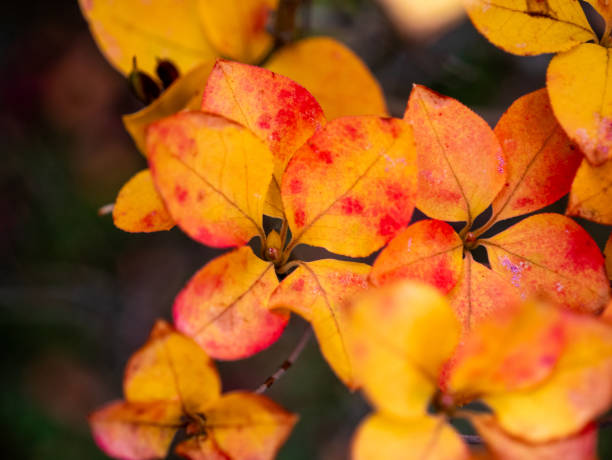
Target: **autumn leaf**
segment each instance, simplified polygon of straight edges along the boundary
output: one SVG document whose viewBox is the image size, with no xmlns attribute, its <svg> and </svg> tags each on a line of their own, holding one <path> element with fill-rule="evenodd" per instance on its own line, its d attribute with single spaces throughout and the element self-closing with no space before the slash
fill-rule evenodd
<svg viewBox="0 0 612 460">
<path fill-rule="evenodd" d="M 247 129 L 223 118 L 196 112 L 182 112 L 151 125 L 148 131 L 147 146 L 150 167 L 155 184 L 169 212 L 179 227 L 195 240 L 207 245 L 217 247 L 242 246 L 253 237 L 260 236 L 263 240 L 262 217 L 265 195 L 272 178 L 272 156 L 267 147 Z"/>
<path fill-rule="evenodd" d="M 475 414 L 469 419 L 482 437 L 496 460 L 551 460 L 565 458 L 576 460 L 595 460 L 597 456 L 597 429 L 595 423 L 591 423 L 578 433 L 574 435 L 544 443 L 535 444 L 527 442 L 519 437 L 514 437 L 505 432 L 499 425 L 493 416 L 489 414 Z"/>
<path fill-rule="evenodd" d="M 475 218 L 489 206 L 504 184 L 506 176 L 504 157 L 497 138 L 486 122 L 466 107 L 455 100 L 439 94 L 422 86 L 414 85 L 404 118 L 412 124 L 416 141 L 419 173 L 417 207 L 431 218 L 452 221 L 464 221 L 471 225 Z"/>
<path fill-rule="evenodd" d="M 279 284 L 272 264 L 264 261 L 255 256 L 250 247 L 245 246 L 214 259 L 196 273 L 176 298 L 173 311 L 174 321 L 178 330 L 191 337 L 211 356 L 218 359 L 240 359 L 253 355 L 275 342 L 283 332 L 289 317 L 287 312 L 270 312 L 267 308 L 269 296 Z"/>
<path fill-rule="evenodd" d="M 507 180 L 492 204 L 494 214 L 490 221 L 498 221 L 535 211 L 553 203 L 569 192 L 573 178 L 583 157 L 580 151 L 574 147 L 554 116 L 550 104 L 546 90 L 542 89 L 528 94 L 516 100 L 502 117 L 495 128 L 495 133 L 502 147 L 506 160 Z"/>
<path fill-rule="evenodd" d="M 334 39 L 326 37 L 311 37 L 296 42 L 282 48 L 273 54 L 265 66 L 272 71 L 290 78 L 306 88 L 315 98 L 323 109 L 327 118 L 331 120 L 339 117 L 355 115 L 372 115 L 387 116 L 386 103 L 380 86 L 364 63 L 353 51 Z"/>
<path fill-rule="evenodd" d="M 380 458 L 400 460 L 425 460 L 429 459 L 452 460 L 467 460 L 470 456 L 467 448 L 456 431 L 447 423 L 443 417 L 435 417 L 424 415 L 406 420 L 400 420 L 382 415 L 376 414 L 368 417 L 361 423 L 352 441 L 351 460 L 370 460 L 376 458 Z"/>
<path fill-rule="evenodd" d="M 461 239 L 451 226 L 444 222 L 432 220 L 425 220 L 414 223 L 397 235 L 382 251 L 376 259 L 370 275 L 371 282 L 376 286 L 381 286 L 395 281 L 411 279 L 424 282 L 434 286 L 444 293 L 449 292 L 456 284 L 460 278 L 463 267 L 463 243 Z"/>
<path fill-rule="evenodd" d="M 604 250 L 606 269 L 608 276 L 609 279 L 612 280 L 612 233 L 611 233 L 609 238 L 608 239 Z"/>
<path fill-rule="evenodd" d="M 535 294 L 543 294 L 567 308 L 578 311 L 594 313 L 602 310 L 609 299 L 609 283 L 605 276 L 603 256 L 596 244 L 584 229 L 570 219 L 561 215 L 544 213 L 529 217 L 493 237 L 481 241 L 488 251 L 491 268 L 512 283 L 525 296 Z"/>
<path fill-rule="evenodd" d="M 186 72 L 201 62 L 213 60 L 218 54 L 209 43 L 203 33 L 197 8 L 198 0 L 122 0 L 120 8 L 115 0 L 78 0 L 82 13 L 87 20 L 92 34 L 99 47 L 107 59 L 117 70 L 126 75 L 132 70 L 132 59 L 136 55 L 140 69 L 153 74 L 157 65 L 157 59 L 170 59 L 182 72 Z"/>
<path fill-rule="evenodd" d="M 300 243 L 324 247 L 332 252 L 352 257 L 366 256 L 378 249 L 387 242 L 410 221 L 414 205 L 416 165 L 412 131 L 402 120 L 369 116 L 357 117 L 345 117 L 331 121 L 322 129 L 316 132 L 300 150 L 294 154 L 284 173 L 281 186 L 281 193 L 289 226 L 293 236 L 292 247 Z"/>
<path fill-rule="evenodd" d="M 312 324 L 323 355 L 340 379 L 351 389 L 358 386 L 346 344 L 345 333 L 346 326 L 343 309 L 348 300 L 354 295 L 368 287 L 367 277 L 371 267 L 365 264 L 329 259 L 310 262 L 300 262 L 296 270 L 286 277 L 272 295 L 269 304 L 269 309 L 287 309 L 298 314 Z"/>
<path fill-rule="evenodd" d="M 118 195 L 113 210 L 113 220 L 116 227 L 128 232 L 153 232 L 171 229 L 175 225 L 154 186 L 150 171 L 146 169 L 136 174 L 123 186 Z"/>
<path fill-rule="evenodd" d="M 555 52 L 567 50 L 581 43 L 597 39 L 588 22 L 578 0 L 465 0 L 466 9 L 475 27 L 492 43 L 508 52 L 520 55 L 530 55 Z"/>
<path fill-rule="evenodd" d="M 612 225 L 612 159 L 599 166 L 592 166 L 586 160 L 582 162 L 572 185 L 568 206 L 566 213 L 569 215 L 581 217 L 596 222 L 608 225 Z"/>
<path fill-rule="evenodd" d="M 206 36 L 218 54 L 233 59 L 244 62 L 258 62 L 269 50 L 273 44 L 273 36 L 266 30 L 271 14 L 276 8 L 279 0 L 201 0 L 196 2 L 197 6 L 197 12 Z"/>
<path fill-rule="evenodd" d="M 584 0 L 588 3 L 592 5 L 595 9 L 604 19 L 607 25 L 612 23 L 612 4 L 609 3 L 609 0 Z"/>
</svg>

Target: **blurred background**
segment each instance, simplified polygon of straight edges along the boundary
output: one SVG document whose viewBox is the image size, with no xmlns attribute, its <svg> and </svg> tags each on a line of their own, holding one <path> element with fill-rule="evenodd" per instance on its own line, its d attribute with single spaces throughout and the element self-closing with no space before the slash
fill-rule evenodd
<svg viewBox="0 0 612 460">
<path fill-rule="evenodd" d="M 169 318 L 173 298 L 190 276 L 220 251 L 211 250 L 190 240 L 178 230 L 149 235 L 128 234 L 114 228 L 110 216 L 98 217 L 97 208 L 113 201 L 121 185 L 146 164 L 123 128 L 120 117 L 141 107 L 128 91 L 126 81 L 106 61 L 95 46 L 75 0 L 32 1 L 4 3 L 0 43 L 0 134 L 3 140 L 0 166 L 0 439 L 5 458 L 34 459 L 106 459 L 94 445 L 85 418 L 100 403 L 121 397 L 121 378 L 125 361 L 144 342 L 156 317 Z M 549 57 L 513 57 L 488 44 L 463 16 L 457 0 L 424 1 L 398 0 L 313 0 L 309 34 L 331 35 L 345 43 L 364 59 L 383 86 L 392 115 L 402 116 L 413 82 L 421 83 L 460 100 L 493 124 L 515 98 L 543 86 Z M 282 459 L 345 459 L 352 431 L 368 409 L 360 395 L 348 393 L 322 360 L 315 341 L 311 341 L 295 366 L 267 394 L 302 418 L 278 458 Z M 307 325 L 295 316 L 283 338 L 269 349 L 246 361 L 219 364 L 225 389 L 255 389 L 288 355 Z M 612 458 L 609 435 L 602 435 L 602 458 Z M 606 234 L 601 227 L 585 224 L 602 246 Z"/>
</svg>

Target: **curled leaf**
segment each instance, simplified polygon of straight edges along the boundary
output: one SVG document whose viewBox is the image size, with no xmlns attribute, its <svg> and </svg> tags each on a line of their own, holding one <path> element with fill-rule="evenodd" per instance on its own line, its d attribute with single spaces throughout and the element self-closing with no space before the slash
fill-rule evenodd
<svg viewBox="0 0 612 460">
<path fill-rule="evenodd" d="M 250 247 L 242 247 L 215 259 L 203 267 L 188 283 L 175 300 L 173 315 L 178 330 L 191 337 L 211 356 L 218 359 L 240 359 L 253 355 L 275 342 L 283 332 L 288 320 L 288 314 L 284 312 L 270 312 L 267 308 L 269 296 L 279 284 L 272 264 L 264 261 L 255 256 Z"/>
<path fill-rule="evenodd" d="M 587 160 L 583 161 L 575 177 L 571 190 L 568 206 L 566 213 L 569 215 L 582 217 L 589 220 L 603 224 L 612 225 L 612 159 L 598 166 L 591 166 Z"/>
</svg>

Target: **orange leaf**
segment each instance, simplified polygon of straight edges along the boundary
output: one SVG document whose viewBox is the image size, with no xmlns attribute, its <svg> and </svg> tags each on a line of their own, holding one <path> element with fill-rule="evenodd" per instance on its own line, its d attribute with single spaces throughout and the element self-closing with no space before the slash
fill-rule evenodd
<svg viewBox="0 0 612 460">
<path fill-rule="evenodd" d="M 222 396 L 218 403 L 206 413 L 206 433 L 203 439 L 196 437 L 183 442 L 177 446 L 176 452 L 180 455 L 191 460 L 273 460 L 281 445 L 285 442 L 297 420 L 296 416 L 289 413 L 266 397 L 244 392 L 232 392 Z"/>
<path fill-rule="evenodd" d="M 587 160 L 583 161 L 577 173 L 572 186 L 568 205 L 567 214 L 582 217 L 589 220 L 603 224 L 612 225 L 612 159 L 599 166 L 591 166 Z"/>
<path fill-rule="evenodd" d="M 371 267 L 365 264 L 329 259 L 310 262 L 301 262 L 297 269 L 284 279 L 271 296 L 269 309 L 285 308 L 297 313 L 312 324 L 323 355 L 340 379 L 351 388 L 357 387 L 351 361 L 346 347 L 345 336 L 346 324 L 343 309 L 348 299 L 368 286 L 367 277 Z"/>
<path fill-rule="evenodd" d="M 481 264 L 473 260 L 471 253 L 467 252 L 465 256 L 462 276 L 452 291 L 448 294 L 448 298 L 462 326 L 463 334 L 467 334 L 484 320 L 516 306 L 520 299 L 518 292 L 511 284 L 498 274 Z"/>
<path fill-rule="evenodd" d="M 552 107 L 559 122 L 571 139 L 575 141 L 591 163 L 596 165 L 612 158 L 612 94 L 608 89 L 612 84 L 612 61 L 610 57 L 610 49 L 599 45 L 590 43 L 581 45 L 567 52 L 559 54 L 551 60 L 547 73 L 547 86 Z"/>
<path fill-rule="evenodd" d="M 470 458 L 468 450 L 458 433 L 447 423 L 443 417 L 432 417 L 424 415 L 406 420 L 400 420 L 376 414 L 368 417 L 360 425 L 352 441 L 351 460 L 391 459 L 396 460 L 464 460 Z"/>
<path fill-rule="evenodd" d="M 158 59 L 170 59 L 181 71 L 186 72 L 200 62 L 213 59 L 217 54 L 204 36 L 198 15 L 197 0 L 122 0 L 119 8 L 116 0 L 78 0 L 82 13 L 87 20 L 92 34 L 99 47 L 111 64 L 121 72 L 127 75 L 132 70 L 132 57 L 137 56 L 139 68 L 149 73 L 154 73 Z"/>
<path fill-rule="evenodd" d="M 554 116 L 550 104 L 546 90 L 544 89 L 523 96 L 514 102 L 500 120 L 495 128 L 495 133 L 503 149 L 506 160 L 507 178 L 504 186 L 493 202 L 493 220 L 498 221 L 534 211 L 553 203 L 569 192 L 573 178 L 583 157 L 580 151 L 574 147 Z"/>
<path fill-rule="evenodd" d="M 247 357 L 260 351 L 275 342 L 283 332 L 288 320 L 288 314 L 271 312 L 267 308 L 269 296 L 279 284 L 272 264 L 264 261 L 254 255 L 249 246 L 240 248 L 214 259 L 197 272 L 177 297 L 174 306 L 174 319 L 177 329 L 196 340 L 210 356 L 219 359 L 238 359 Z"/>
<path fill-rule="evenodd" d="M 412 130 L 402 120 L 369 116 L 337 118 L 317 132 L 293 157 L 282 178 L 281 192 L 288 221 L 293 237 L 292 246 L 301 243 L 324 247 L 330 251 L 353 257 L 367 256 L 382 246 L 409 222 L 413 211 L 416 188 L 416 169 Z"/>
<path fill-rule="evenodd" d="M 592 5 L 595 9 L 604 19 L 607 24 L 612 24 L 612 4 L 610 4 L 609 0 L 584 0 L 588 3 Z"/>
<path fill-rule="evenodd" d="M 535 444 L 529 443 L 522 439 L 514 437 L 503 431 L 493 416 L 488 414 L 470 416 L 471 421 L 494 455 L 496 460 L 555 460 L 565 458 L 575 460 L 595 460 L 597 456 L 597 431 L 595 423 L 588 425 L 581 431 L 575 435 L 545 443 Z"/>
<path fill-rule="evenodd" d="M 419 169 L 417 207 L 430 217 L 448 221 L 465 221 L 471 224 L 477 216 L 489 206 L 503 185 L 506 177 L 504 157 L 499 143 L 492 130 L 482 118 L 454 99 L 441 95 L 423 86 L 414 85 L 404 118 L 412 124 L 416 141 Z"/>
<path fill-rule="evenodd" d="M 404 281 L 400 283 L 370 290 L 357 298 L 348 310 L 347 331 L 347 341 L 356 375 L 367 396 L 378 409 L 385 413 L 402 418 L 418 417 L 423 415 L 437 387 L 438 376 L 445 362 L 451 355 L 458 342 L 460 327 L 445 297 L 432 287 L 421 283 Z"/>
<path fill-rule="evenodd" d="M 126 367 L 124 379 L 124 392 L 126 400 L 130 403 L 163 401 L 180 403 L 183 410 L 196 413 L 206 409 L 219 398 L 221 383 L 213 362 L 194 341 L 178 333 L 169 324 L 158 320 L 147 343 L 131 357 Z"/>
<path fill-rule="evenodd" d="M 159 98 L 146 107 L 137 112 L 123 116 L 123 122 L 126 129 L 141 152 L 146 155 L 146 130 L 150 124 L 185 109 L 197 110 L 200 106 L 205 83 L 211 71 L 214 61 L 211 60 L 197 66 L 184 75 L 181 76 L 164 91 Z"/>
<path fill-rule="evenodd" d="M 580 43 L 598 39 L 590 27 L 578 0 L 466 0 L 466 8 L 469 15 L 476 28 L 488 39 L 494 44 L 511 53 L 522 55 L 529 55 L 554 52 L 566 50 Z"/>
<path fill-rule="evenodd" d="M 279 0 L 206 0 L 197 2 L 199 17 L 206 32 L 206 36 L 219 54 L 234 59 L 245 62 L 255 62 L 263 58 L 273 44 L 273 38 L 268 32 L 266 27 L 272 14 L 277 6 Z"/>
<path fill-rule="evenodd" d="M 113 210 L 113 218 L 115 226 L 127 232 L 153 232 L 171 229 L 175 225 L 154 186 L 150 171 L 146 169 L 136 174 L 123 186 L 118 195 Z"/>
<path fill-rule="evenodd" d="M 267 147 L 247 129 L 223 118 L 196 112 L 183 112 L 151 125 L 148 130 L 147 145 L 150 166 L 156 186 L 175 222 L 194 239 L 209 246 L 222 247 L 241 246 L 255 236 L 263 237 L 262 218 L 264 199 L 272 177 L 272 157 Z"/>
<path fill-rule="evenodd" d="M 534 294 L 543 294 L 567 308 L 585 312 L 600 312 L 609 300 L 609 284 L 605 274 L 603 257 L 596 244 L 585 230 L 569 218 L 555 214 L 538 214 L 525 219 L 506 230 L 488 239 L 482 240 L 482 244 L 487 248 L 491 268 L 510 281 L 524 296 Z"/>
<path fill-rule="evenodd" d="M 609 279 L 612 280 L 612 232 L 609 237 L 605 246 L 604 252 L 605 258 L 606 269 L 608 276 Z"/>
<path fill-rule="evenodd" d="M 374 285 L 379 286 L 403 279 L 419 280 L 432 285 L 446 293 L 452 289 L 460 278 L 463 265 L 463 243 L 461 239 L 451 226 L 441 221 L 425 220 L 414 223 L 397 235 L 378 256 L 372 268 L 370 279 Z"/>
<path fill-rule="evenodd" d="M 495 413 L 501 427 L 511 434 L 533 442 L 544 442 L 572 435 L 583 429 L 589 422 L 606 411 L 612 402 L 612 327 L 595 317 L 568 312 L 564 312 L 567 338 L 567 345 L 549 377 L 538 385 L 518 391 L 487 396 L 483 400 Z"/>
<path fill-rule="evenodd" d="M 165 457 L 177 430 L 180 426 L 182 411 L 180 405 L 162 401 L 155 401 L 144 403 L 128 403 L 121 401 L 115 401 L 106 405 L 89 416 L 89 421 L 96 443 L 104 452 L 110 456 L 127 460 L 146 460 Z"/>
<path fill-rule="evenodd" d="M 382 91 L 377 81 L 360 58 L 348 48 L 339 42 L 329 37 L 311 37 L 284 47 L 272 55 L 265 67 L 272 71 L 289 77 L 305 87 L 321 105 L 328 119 L 332 119 L 353 115 L 371 115 L 388 116 L 386 105 Z"/>
<path fill-rule="evenodd" d="M 534 385 L 549 376 L 557 362 L 567 342 L 561 311 L 544 303 L 532 301 L 501 312 L 480 322 L 479 326 L 472 330 L 441 377 L 440 383 L 443 389 L 459 401 L 470 400 L 483 394 L 488 395 L 504 394 Z"/>
</svg>

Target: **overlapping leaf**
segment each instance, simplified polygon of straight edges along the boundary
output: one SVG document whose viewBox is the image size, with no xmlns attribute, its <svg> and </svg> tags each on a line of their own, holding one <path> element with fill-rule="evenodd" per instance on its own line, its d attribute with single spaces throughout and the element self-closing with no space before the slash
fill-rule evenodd
<svg viewBox="0 0 612 460">
<path fill-rule="evenodd" d="M 272 55 L 266 66 L 269 70 L 293 79 L 307 89 L 321 105 L 328 119 L 332 119 L 353 115 L 387 115 L 386 105 L 382 91 L 378 83 L 361 59 L 348 48 L 336 40 L 326 37 L 314 37 L 302 40 L 282 48 Z"/>
<path fill-rule="evenodd" d="M 246 246 L 235 250 L 211 261 L 195 275 L 177 297 L 174 306 L 174 319 L 177 329 L 197 341 L 210 356 L 220 359 L 240 359 L 251 355 L 260 351 L 276 341 L 283 331 L 288 321 L 287 312 L 272 312 L 267 309 L 268 299 L 278 284 L 273 265 L 260 259 L 254 255 L 250 247 Z"/>
<path fill-rule="evenodd" d="M 612 159 L 599 166 L 592 166 L 587 161 L 583 161 L 576 175 L 572 186 L 567 210 L 567 214 L 582 217 L 603 224 L 612 225 Z"/>
<path fill-rule="evenodd" d="M 405 117 L 413 126 L 417 148 L 419 169 L 417 207 L 432 218 L 450 221 L 464 221 L 471 224 L 477 216 L 489 206 L 504 184 L 506 177 L 504 156 L 498 141 L 491 129 L 484 120 L 456 100 L 438 94 L 424 87 L 416 85 L 411 93 Z"/>
<path fill-rule="evenodd" d="M 346 325 L 343 311 L 347 300 L 367 287 L 367 277 L 371 267 L 365 264 L 329 259 L 310 262 L 302 262 L 281 284 L 272 294 L 269 305 L 271 309 L 285 308 L 299 314 L 312 324 L 323 355 L 340 378 L 347 386 L 354 388 L 358 386 L 347 348 L 345 335 Z"/>
<path fill-rule="evenodd" d="M 222 247 L 241 246 L 255 236 L 263 237 L 262 216 L 265 196 L 272 177 L 272 156 L 266 145 L 247 129 L 223 118 L 196 112 L 183 112 L 151 125 L 148 131 L 147 146 L 150 167 L 156 187 L 164 200 L 166 207 L 178 226 L 197 241 L 210 246 Z"/>
<path fill-rule="evenodd" d="M 603 257 L 596 244 L 584 229 L 567 217 L 554 214 L 539 214 L 530 217 L 491 238 L 481 241 L 488 251 L 491 268 L 512 283 L 524 296 L 540 293 L 545 295 L 567 308 L 584 312 L 600 312 L 609 300 L 609 286 L 605 274 Z"/>
<path fill-rule="evenodd" d="M 163 202 L 154 186 L 150 171 L 146 169 L 136 174 L 123 186 L 118 195 L 113 210 L 113 218 L 115 226 L 127 232 L 153 232 L 171 229 L 174 225 L 174 221 L 167 211 Z"/>
<path fill-rule="evenodd" d="M 342 118 L 331 121 L 322 129 L 316 132 L 301 149 L 296 152 L 284 173 L 281 188 L 282 198 L 294 244 L 302 243 L 325 247 L 330 251 L 353 257 L 366 256 L 381 247 L 409 222 L 413 211 L 416 188 L 416 163 L 412 132 L 409 126 L 398 119 L 364 116 Z"/>
</svg>

